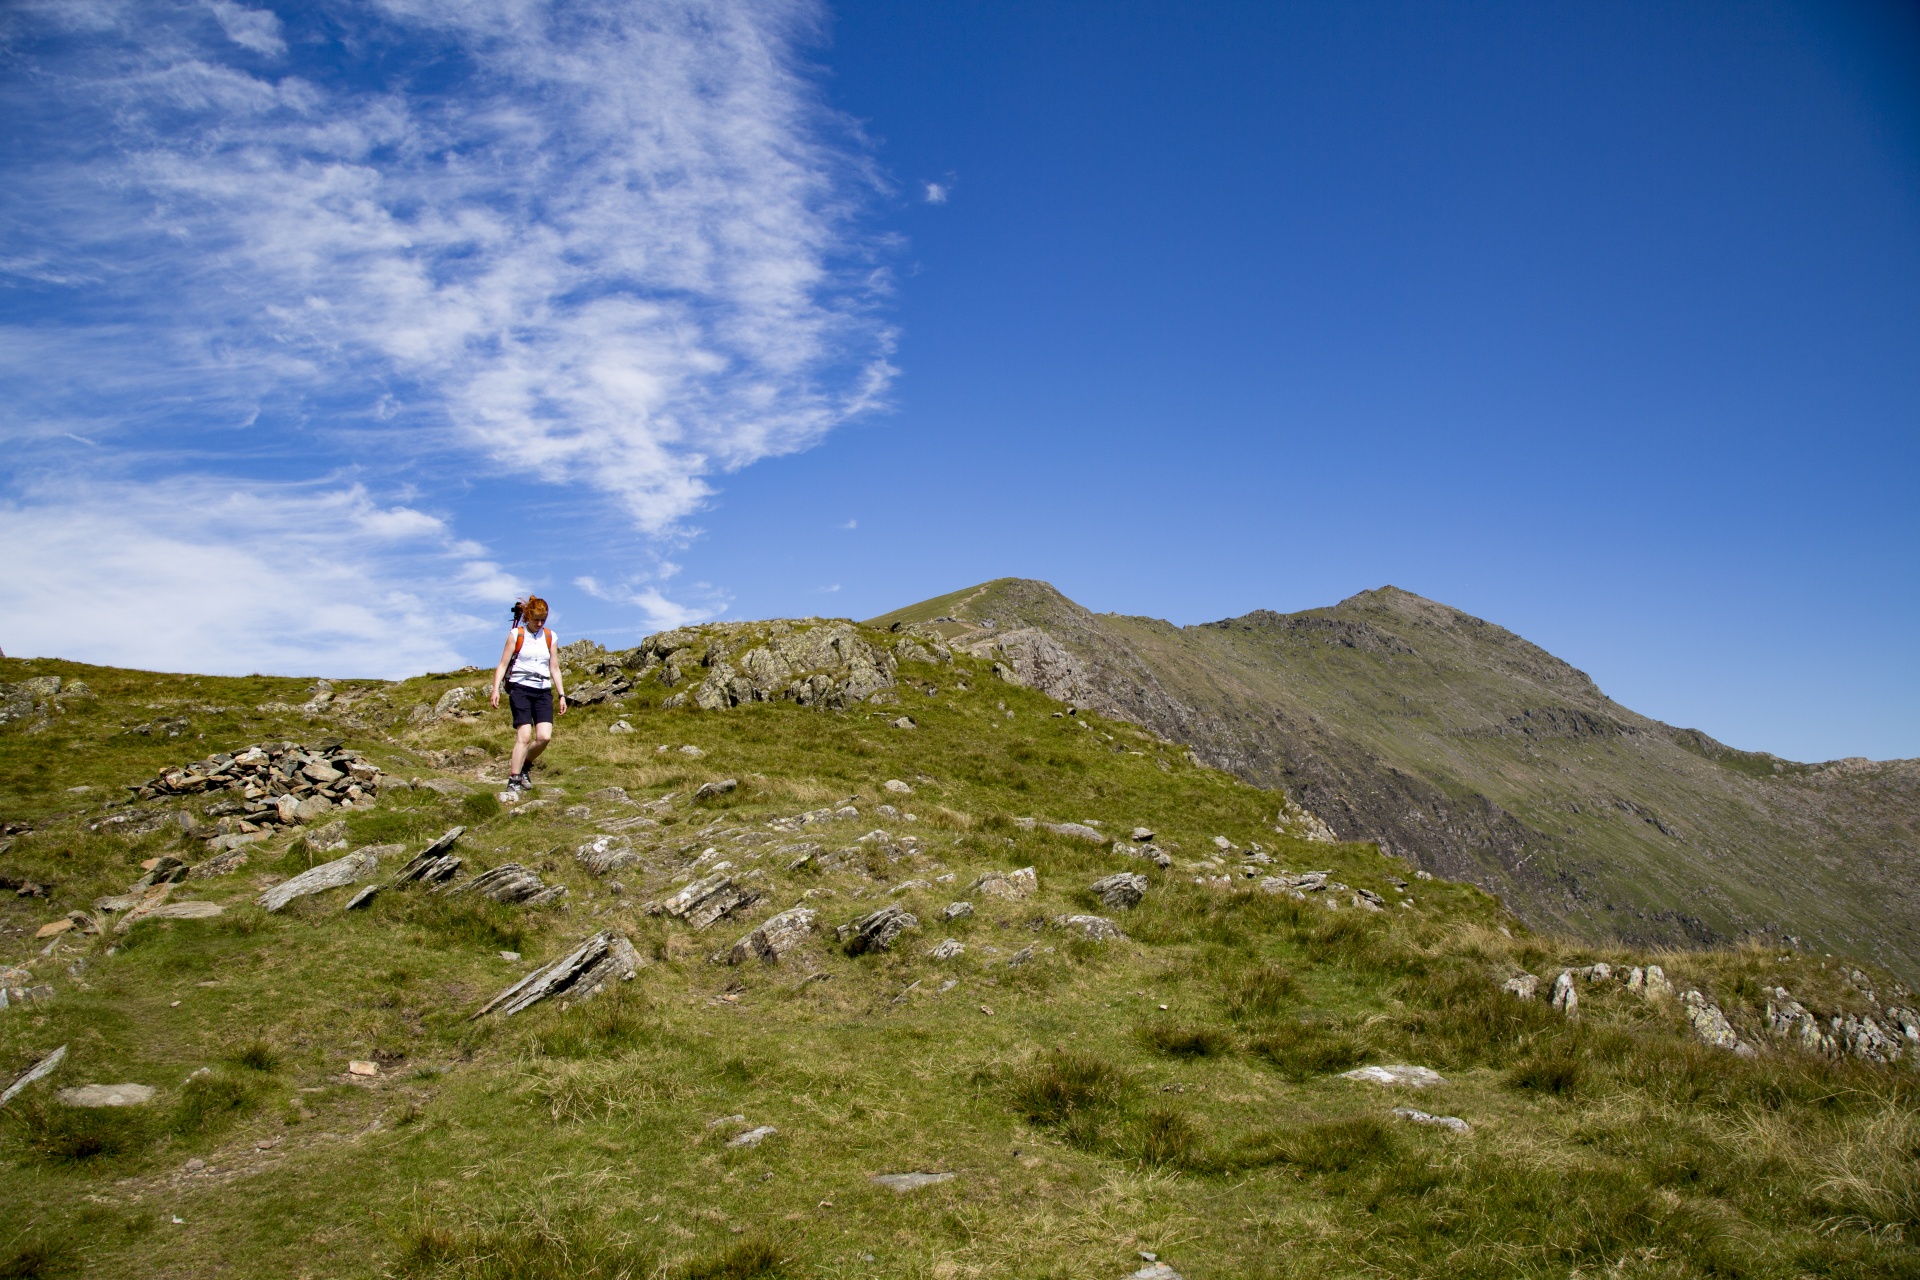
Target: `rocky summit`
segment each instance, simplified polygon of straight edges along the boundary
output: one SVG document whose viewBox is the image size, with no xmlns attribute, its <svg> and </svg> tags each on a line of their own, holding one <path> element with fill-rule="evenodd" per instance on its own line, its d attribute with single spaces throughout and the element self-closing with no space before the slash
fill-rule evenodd
<svg viewBox="0 0 1920 1280">
<path fill-rule="evenodd" d="M 983 658 L 1004 679 L 1180 742 L 1200 761 L 1290 796 L 1344 839 L 1366 841 L 1434 874 L 1479 883 L 1533 923 L 1586 936 L 1669 946 L 1752 940 L 1794 951 L 1868 954 L 1920 982 L 1920 761 L 1841 760 L 1809 765 L 1727 747 L 1699 729 L 1672 727 L 1614 703 L 1582 672 L 1498 625 L 1392 587 L 1362 593 L 1334 606 L 1284 615 L 1266 611 L 1185 628 L 1151 618 L 1093 614 L 1042 582 L 1005 578 L 876 618 L 875 625 L 932 629 L 953 649 Z"/>
<path fill-rule="evenodd" d="M 1798 915 L 1794 896 L 1868 874 L 1811 805 L 1850 786 L 1899 851 L 1897 768 L 1776 763 L 1634 716 L 1519 638 L 1401 593 L 1204 629 L 1088 615 L 1037 583 L 998 582 L 881 619 L 702 624 L 614 650 L 583 640 L 562 652 L 575 703 L 525 791 L 505 785 L 512 731 L 478 667 L 393 682 L 177 675 L 0 658 L 0 1198 L 17 1209 L 0 1241 L 0 1275 L 484 1278 L 1051 1277 L 1061 1280 L 1604 1275 L 1640 1280 L 1919 1276 L 1920 1012 L 1894 931 L 1852 898 Z M 1813 865 L 1772 881 L 1775 928 L 1738 927 L 1765 855 L 1701 857 L 1745 838 L 1748 804 L 1832 837 Z M 1660 913 L 1676 885 L 1717 887 L 1684 928 Z"/>
</svg>

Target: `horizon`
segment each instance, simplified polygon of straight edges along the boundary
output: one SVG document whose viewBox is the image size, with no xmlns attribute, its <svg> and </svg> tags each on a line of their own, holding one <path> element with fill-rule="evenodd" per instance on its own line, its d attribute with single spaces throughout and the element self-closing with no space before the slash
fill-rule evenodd
<svg viewBox="0 0 1920 1280">
<path fill-rule="evenodd" d="M 1508 629 L 1587 673 L 1622 706 L 1790 760 L 1920 758 L 1920 504 L 1920 14 L 1891 0 L 1654 8 L 1446 4 L 1386 12 L 1310 3 L 1118 10 L 1090 3 L 905 8 L 862 0 L 701 0 L 670 12 L 622 0 L 505 0 L 438 14 L 403 5 L 89 0 L 6 11 L 0 321 L 8 470 L 0 489 L 10 611 L 0 649 L 111 665 L 403 674 L 493 660 L 513 597 L 538 589 L 561 635 L 625 643 L 683 621 L 883 612 L 997 575 L 1044 579 L 1091 611 L 1199 622 L 1325 607 L 1387 581 Z"/>
</svg>

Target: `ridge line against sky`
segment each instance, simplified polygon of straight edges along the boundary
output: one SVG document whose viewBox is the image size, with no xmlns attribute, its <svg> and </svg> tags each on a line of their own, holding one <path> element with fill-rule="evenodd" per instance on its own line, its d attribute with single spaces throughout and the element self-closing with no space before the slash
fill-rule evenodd
<svg viewBox="0 0 1920 1280">
<path fill-rule="evenodd" d="M 1920 305 L 1920 12 L 1902 0 L 1702 0 L 1694 5 L 1452 0 L 1375 7 L 1319 0 L 1152 4 L 767 0 L 17 0 L 0 11 L 0 391 L 0 535 L 32 552 L 0 561 L 0 647 L 146 668 L 392 676 L 492 659 L 511 598 L 538 588 L 562 633 L 618 643 L 704 617 L 870 614 L 1000 574 L 1046 578 L 1089 607 L 1191 621 L 1319 607 L 1389 581 L 1498 624 L 1578 666 L 1627 707 L 1792 759 L 1920 756 Z"/>
</svg>

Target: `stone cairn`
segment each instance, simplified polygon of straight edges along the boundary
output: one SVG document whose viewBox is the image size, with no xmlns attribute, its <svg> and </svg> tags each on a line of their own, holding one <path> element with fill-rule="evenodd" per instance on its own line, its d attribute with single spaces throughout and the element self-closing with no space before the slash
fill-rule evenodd
<svg viewBox="0 0 1920 1280">
<path fill-rule="evenodd" d="M 130 788 L 139 800 L 220 792 L 237 793 L 240 803 L 237 812 L 241 832 L 258 831 L 270 825 L 292 825 L 311 821 L 338 807 L 353 807 L 370 803 L 378 789 L 394 780 L 356 751 L 335 743 L 311 748 L 290 742 L 257 743 L 236 754 L 217 754 L 181 767 L 165 770 L 150 781 Z"/>
</svg>

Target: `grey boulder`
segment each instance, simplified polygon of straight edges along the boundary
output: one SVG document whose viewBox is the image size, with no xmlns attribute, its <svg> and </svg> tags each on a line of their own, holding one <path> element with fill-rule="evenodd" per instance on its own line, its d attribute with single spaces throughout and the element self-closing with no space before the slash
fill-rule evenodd
<svg viewBox="0 0 1920 1280">
<path fill-rule="evenodd" d="M 1089 887 L 1107 908 L 1115 910 L 1131 909 L 1141 901 L 1149 885 L 1146 877 L 1137 873 L 1121 872 L 1104 877 L 1093 882 Z"/>
</svg>

